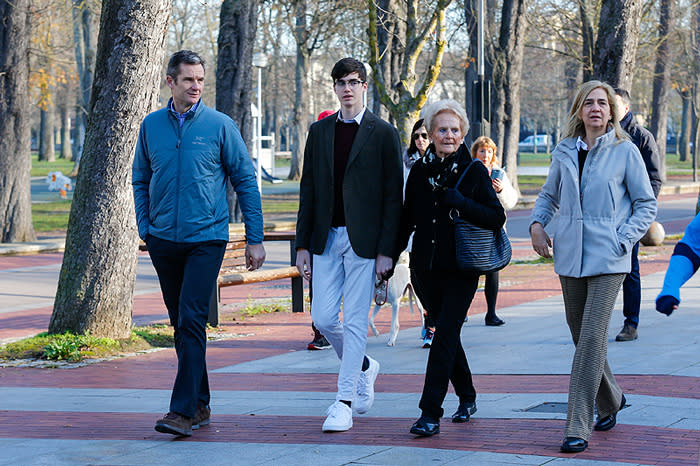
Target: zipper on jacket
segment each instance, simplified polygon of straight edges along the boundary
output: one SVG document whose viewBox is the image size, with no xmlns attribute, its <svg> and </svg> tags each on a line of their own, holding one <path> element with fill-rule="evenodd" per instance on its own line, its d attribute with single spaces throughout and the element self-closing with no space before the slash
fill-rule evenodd
<svg viewBox="0 0 700 466">
<path fill-rule="evenodd" d="M 175 223 L 175 241 L 179 242 L 181 241 L 179 227 L 179 217 L 180 211 L 179 207 L 180 203 L 181 165 L 181 149 L 180 151 L 182 137 L 182 133 L 183 127 L 180 126 L 178 121 L 175 121 L 177 129 L 177 140 L 176 144 L 177 162 L 176 189 Z"/>
</svg>

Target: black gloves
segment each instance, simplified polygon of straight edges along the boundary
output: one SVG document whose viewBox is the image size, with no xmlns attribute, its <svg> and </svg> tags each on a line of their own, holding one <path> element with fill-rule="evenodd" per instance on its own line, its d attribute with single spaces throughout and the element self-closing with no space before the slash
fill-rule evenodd
<svg viewBox="0 0 700 466">
<path fill-rule="evenodd" d="M 457 209 L 464 209 L 467 201 L 467 198 L 461 194 L 458 190 L 453 188 L 449 188 L 444 192 L 442 201 L 446 206 Z"/>
<path fill-rule="evenodd" d="M 656 309 L 657 311 L 670 316 L 674 309 L 674 307 L 679 305 L 680 301 L 674 297 L 669 295 L 665 295 L 657 298 L 656 303 Z"/>
</svg>

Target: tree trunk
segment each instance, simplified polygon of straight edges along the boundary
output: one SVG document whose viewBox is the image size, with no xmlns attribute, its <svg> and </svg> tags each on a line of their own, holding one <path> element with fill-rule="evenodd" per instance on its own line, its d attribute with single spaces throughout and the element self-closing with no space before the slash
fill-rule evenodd
<svg viewBox="0 0 700 466">
<path fill-rule="evenodd" d="M 503 166 L 514 188 L 518 191 L 517 176 L 517 161 L 520 121 L 520 90 L 524 49 L 527 28 L 526 11 L 526 0 L 505 0 L 503 4 L 499 45 L 501 69 L 504 73 L 498 81 L 502 88 L 498 93 L 503 100 L 503 114 L 496 119 L 502 124 L 503 137 L 499 137 L 502 146 L 502 158 Z"/>
<path fill-rule="evenodd" d="M 132 161 L 140 124 L 147 113 L 157 107 L 167 27 L 172 6 L 169 0 L 105 0 L 103 4 L 94 81 L 84 151 L 69 219 L 65 252 L 49 329 L 52 334 L 69 331 L 113 338 L 126 338 L 130 336 L 134 285 L 136 274 L 138 236 L 136 227 L 131 176 Z"/>
<path fill-rule="evenodd" d="M 613 86 L 628 89 L 632 87 L 636 53 L 638 44 L 642 7 L 642 0 L 602 0 L 598 31 L 598 35 L 595 46 L 593 63 L 594 67 L 593 78 L 606 82 Z"/>
<path fill-rule="evenodd" d="M 72 160 L 71 131 L 71 119 L 69 113 L 69 108 L 66 102 L 62 102 L 59 108 L 60 116 L 61 140 L 61 149 L 59 158 L 68 160 Z"/>
<path fill-rule="evenodd" d="M 381 101 L 388 110 L 398 130 L 403 146 L 408 146 L 411 128 L 420 111 L 427 101 L 428 94 L 434 86 L 439 75 L 442 64 L 442 59 L 447 43 L 446 36 L 445 13 L 452 0 L 439 0 L 426 11 L 418 12 L 418 2 L 414 0 L 406 1 L 406 25 L 396 31 L 403 36 L 400 39 L 401 45 L 393 49 L 392 70 L 400 70 L 399 75 L 385 75 L 380 65 L 380 51 L 378 41 L 378 7 L 374 0 L 368 0 L 366 4 L 369 11 L 368 19 L 369 63 L 372 70 L 372 77 Z M 415 65 L 420 60 L 428 69 L 421 75 L 419 83 Z M 426 42 L 435 40 L 428 56 L 422 56 Z"/>
<path fill-rule="evenodd" d="M 381 67 L 382 76 L 392 76 L 391 63 L 392 51 L 392 47 L 394 36 L 393 32 L 395 16 L 391 14 L 391 8 L 394 3 L 390 0 L 378 0 L 377 27 L 377 40 L 379 51 L 380 59 L 377 66 Z M 389 116 L 389 112 L 387 108 L 382 105 L 380 93 L 373 81 L 372 84 L 372 112 L 376 115 L 383 119 L 388 120 Z"/>
<path fill-rule="evenodd" d="M 659 0 L 660 9 L 659 28 L 658 32 L 659 38 L 653 83 L 652 109 L 650 130 L 656 141 L 659 150 L 660 160 L 660 174 L 662 181 L 666 181 L 666 148 L 669 92 L 670 88 L 670 78 L 672 62 L 672 53 L 669 35 L 673 28 L 674 12 L 673 8 L 675 0 Z"/>
<path fill-rule="evenodd" d="M 93 83 L 98 28 L 97 23 L 97 14 L 90 8 L 90 3 L 83 0 L 72 0 L 73 4 L 72 13 L 77 73 L 79 80 L 79 88 L 76 101 L 76 133 L 74 149 L 74 164 L 72 175 L 77 175 L 84 144 L 85 132 L 87 125 L 88 111 Z"/>
<path fill-rule="evenodd" d="M 216 77 L 216 109 L 228 115 L 235 121 L 250 152 L 252 148 L 253 130 L 251 112 L 251 102 L 252 56 L 257 24 L 257 17 L 259 0 L 247 0 L 243 1 L 229 0 L 224 0 L 221 7 L 218 43 L 218 51 Z M 227 187 L 227 195 L 229 206 L 229 222 L 239 222 L 241 217 L 235 193 L 229 183 Z"/>
<path fill-rule="evenodd" d="M 693 107 L 696 121 L 700 120 L 700 3 L 696 2 L 693 7 L 692 13 L 691 30 L 691 41 L 694 70 L 693 95 Z M 694 153 L 693 166 L 693 181 L 697 181 L 697 170 L 700 154 L 700 122 L 698 122 L 695 129 L 693 155 Z"/>
<path fill-rule="evenodd" d="M 303 169 L 303 156 L 309 123 L 307 113 L 308 92 L 307 79 L 310 54 L 306 44 L 309 34 L 307 29 L 306 16 L 307 5 L 305 0 L 294 1 L 295 26 L 294 33 L 296 45 L 295 84 L 295 94 L 293 114 L 293 138 L 290 170 L 288 180 L 300 180 Z"/>
<path fill-rule="evenodd" d="M 49 108 L 40 110 L 40 121 L 39 142 L 38 161 L 55 162 L 54 122 L 54 107 L 50 106 Z"/>
<path fill-rule="evenodd" d="M 684 88 L 679 91 L 682 101 L 681 128 L 681 132 L 680 136 L 677 140 L 677 151 L 679 154 L 679 161 L 683 162 L 689 160 L 690 156 L 690 146 L 692 126 L 692 94 L 689 88 Z"/>
<path fill-rule="evenodd" d="M 30 148 L 29 72 L 29 41 L 31 34 L 30 19 L 27 0 L 0 0 L 0 40 L 0 116 L 0 184 L 0 242 L 15 242 L 32 241 L 36 239 L 32 222 L 30 188 L 30 171 L 31 167 Z"/>
<path fill-rule="evenodd" d="M 581 21 L 582 49 L 582 60 L 583 82 L 590 81 L 593 71 L 594 38 L 593 21 L 593 6 L 589 0 L 578 0 L 579 6 L 579 10 Z"/>
</svg>

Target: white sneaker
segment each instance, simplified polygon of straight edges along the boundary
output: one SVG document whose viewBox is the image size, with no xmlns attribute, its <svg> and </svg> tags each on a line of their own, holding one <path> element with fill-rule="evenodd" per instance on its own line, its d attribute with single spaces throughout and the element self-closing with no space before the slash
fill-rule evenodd
<svg viewBox="0 0 700 466">
<path fill-rule="evenodd" d="M 356 386 L 356 396 L 353 404 L 356 410 L 360 414 L 364 414 L 372 407 L 374 399 L 374 383 L 377 377 L 380 367 L 379 363 L 375 360 L 368 356 L 369 366 L 367 370 L 362 372 L 361 373 Z"/>
<path fill-rule="evenodd" d="M 350 407 L 341 401 L 336 401 L 327 409 L 326 413 L 328 416 L 324 422 L 322 428 L 323 432 L 337 432 L 349 430 L 353 425 L 352 416 L 352 411 Z"/>
</svg>

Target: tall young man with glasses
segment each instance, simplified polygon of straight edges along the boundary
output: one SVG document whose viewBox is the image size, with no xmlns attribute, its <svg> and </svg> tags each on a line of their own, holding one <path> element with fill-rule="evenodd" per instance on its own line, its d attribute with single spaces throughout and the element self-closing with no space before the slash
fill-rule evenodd
<svg viewBox="0 0 700 466">
<path fill-rule="evenodd" d="M 297 267 L 306 280 L 312 280 L 314 292 L 311 313 L 315 325 L 328 339 L 341 361 L 336 399 L 326 412 L 328 416 L 322 427 L 324 431 L 344 431 L 352 428 L 352 407 L 360 414 L 369 411 L 374 399 L 374 383 L 379 370 L 379 363 L 365 354 L 368 329 L 368 316 L 375 278 L 387 278 L 391 271 L 402 201 L 402 166 L 398 131 L 365 108 L 363 98 L 367 89 L 367 74 L 363 63 L 353 58 L 345 58 L 336 63 L 331 73 L 333 87 L 341 107 L 339 112 L 311 125 L 307 138 L 300 190 L 300 203 L 296 231 Z M 343 305 L 343 322 L 340 318 L 341 301 Z"/>
</svg>

